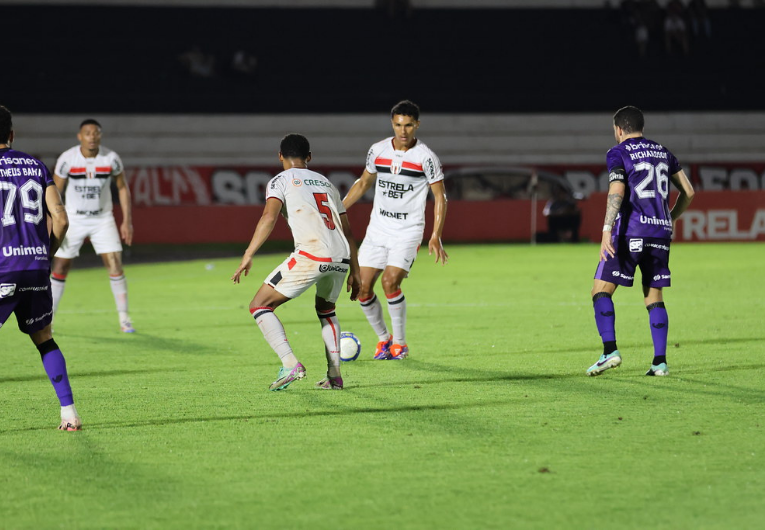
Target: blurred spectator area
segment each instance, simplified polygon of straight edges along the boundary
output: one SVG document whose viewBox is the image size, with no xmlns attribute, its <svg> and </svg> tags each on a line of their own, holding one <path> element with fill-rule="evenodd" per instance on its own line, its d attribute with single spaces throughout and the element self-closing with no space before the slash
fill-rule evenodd
<svg viewBox="0 0 765 530">
<path fill-rule="evenodd" d="M 413 9 L 410 15 L 393 19 L 374 9 L 315 9 L 67 6 L 9 5 L 3 7 L 4 35 L 10 49 L 0 70 L 0 101 L 18 113 L 379 113 L 403 97 L 414 99 L 429 113 L 608 112 L 630 102 L 651 111 L 765 110 L 763 71 L 765 64 L 765 9 L 708 9 L 712 36 L 702 47 L 691 40 L 688 53 L 666 54 L 661 40 L 649 46 L 642 58 L 634 42 L 634 29 L 627 25 L 616 1 L 610 9 Z M 191 50 L 213 58 L 211 75 L 194 75 L 180 58 Z"/>
</svg>

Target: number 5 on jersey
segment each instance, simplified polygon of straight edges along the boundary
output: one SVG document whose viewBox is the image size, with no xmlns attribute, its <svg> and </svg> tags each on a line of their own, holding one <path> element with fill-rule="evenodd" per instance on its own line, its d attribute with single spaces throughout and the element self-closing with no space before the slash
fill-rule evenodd
<svg viewBox="0 0 765 530">
<path fill-rule="evenodd" d="M 324 220 L 325 224 L 329 230 L 335 230 L 335 224 L 333 219 L 332 212 L 328 205 L 328 197 L 327 193 L 313 193 L 318 209 L 322 216 Z"/>
</svg>

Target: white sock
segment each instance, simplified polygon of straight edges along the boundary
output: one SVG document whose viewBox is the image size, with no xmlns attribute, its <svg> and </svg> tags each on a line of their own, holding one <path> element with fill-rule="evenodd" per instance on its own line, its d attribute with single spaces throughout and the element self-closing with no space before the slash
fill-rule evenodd
<svg viewBox="0 0 765 530">
<path fill-rule="evenodd" d="M 383 315 L 383 307 L 380 301 L 374 293 L 373 293 L 371 298 L 365 299 L 359 299 L 361 307 L 368 321 L 377 335 L 380 341 L 387 341 L 390 336 Z"/>
<path fill-rule="evenodd" d="M 405 297 L 400 289 L 397 292 L 390 295 L 386 294 L 388 305 L 388 311 L 391 317 L 393 333 L 393 344 L 406 345 L 405 331 L 406 325 L 406 304 Z"/>
<path fill-rule="evenodd" d="M 322 338 L 325 344 L 325 352 L 327 360 L 328 370 L 328 376 L 333 378 L 341 376 L 340 367 L 340 327 L 339 322 L 334 310 L 324 312 L 317 312 L 322 328 L 321 329 Z"/>
<path fill-rule="evenodd" d="M 128 313 L 128 307 L 127 284 L 124 274 L 117 276 L 110 276 L 110 283 L 117 309 L 121 313 Z"/>
<path fill-rule="evenodd" d="M 284 328 L 281 322 L 269 307 L 259 307 L 251 310 L 252 315 L 262 332 L 265 339 L 281 360 L 284 367 L 291 369 L 295 367 L 298 361 L 294 354 L 286 336 Z"/>
<path fill-rule="evenodd" d="M 52 275 L 51 278 L 51 291 L 53 303 L 53 311 L 55 315 L 58 305 L 63 295 L 65 287 L 66 276 L 62 276 L 56 277 Z"/>
<path fill-rule="evenodd" d="M 61 407 L 61 419 L 63 420 L 67 419 L 71 419 L 79 417 L 76 409 L 74 404 L 69 405 Z"/>
</svg>

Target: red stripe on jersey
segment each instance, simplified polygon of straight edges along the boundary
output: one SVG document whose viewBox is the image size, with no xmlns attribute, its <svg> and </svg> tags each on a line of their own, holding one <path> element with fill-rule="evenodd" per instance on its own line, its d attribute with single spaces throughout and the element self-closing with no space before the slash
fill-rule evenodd
<svg viewBox="0 0 765 530">
<path fill-rule="evenodd" d="M 291 270 L 295 266 L 297 262 L 295 258 L 292 258 L 288 263 L 288 269 Z"/>
<path fill-rule="evenodd" d="M 404 161 L 402 164 L 402 168 L 410 169 L 419 171 L 423 171 L 423 169 L 422 165 Z"/>
<path fill-rule="evenodd" d="M 298 250 L 298 254 L 302 255 L 314 261 L 323 262 L 332 262 L 332 258 L 329 258 L 317 257 L 302 250 Z"/>
<path fill-rule="evenodd" d="M 86 168 L 84 167 L 71 167 L 69 171 L 70 174 L 82 174 L 86 173 Z"/>
<path fill-rule="evenodd" d="M 95 170 L 97 173 L 100 172 L 111 173 L 112 169 L 112 168 L 108 166 L 103 166 L 105 167 L 96 167 Z"/>
<path fill-rule="evenodd" d="M 380 158 L 378 157 L 375 161 L 375 165 L 385 165 L 390 166 L 392 163 L 392 159 L 386 159 Z"/>
</svg>

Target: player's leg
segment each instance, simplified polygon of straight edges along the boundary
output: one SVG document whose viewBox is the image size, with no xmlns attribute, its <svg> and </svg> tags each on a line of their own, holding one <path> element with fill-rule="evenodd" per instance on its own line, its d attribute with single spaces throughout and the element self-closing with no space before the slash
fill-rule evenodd
<svg viewBox="0 0 765 530">
<path fill-rule="evenodd" d="M 79 251 L 86 237 L 89 235 L 90 229 L 89 223 L 85 220 L 74 218 L 70 218 L 70 225 L 66 235 L 54 257 L 51 267 L 51 289 L 54 317 L 64 293 L 66 279 L 70 271 L 74 258 L 79 257 Z"/>
<path fill-rule="evenodd" d="M 668 332 L 668 316 L 663 299 L 662 288 L 658 288 L 643 286 L 646 308 L 649 315 L 649 319 L 654 350 L 654 356 L 651 366 L 645 375 L 651 376 L 664 376 L 669 374 L 666 357 Z"/>
<path fill-rule="evenodd" d="M 406 340 L 406 300 L 401 288 L 401 284 L 408 274 L 407 270 L 394 266 L 390 265 L 385 268 L 383 273 L 381 282 L 385 293 L 388 305 L 388 311 L 390 315 L 393 333 L 393 343 L 390 350 L 390 358 L 395 359 L 403 359 L 407 357 L 409 352 Z"/>
<path fill-rule="evenodd" d="M 51 325 L 47 324 L 43 329 L 30 333 L 30 338 L 36 346 L 41 356 L 43 366 L 52 384 L 61 406 L 61 422 L 58 428 L 62 430 L 71 431 L 81 430 L 82 426 L 82 421 L 76 410 L 64 356 L 59 347 L 52 337 Z"/>
<path fill-rule="evenodd" d="M 392 341 L 392 336 L 389 332 L 384 319 L 382 303 L 374 292 L 374 286 L 387 263 L 388 251 L 385 246 L 379 245 L 368 236 L 362 243 L 359 249 L 358 258 L 360 268 L 361 286 L 358 299 L 365 316 L 378 338 L 378 343 L 374 355 L 374 359 L 380 360 L 389 358 L 389 352 Z"/>
<path fill-rule="evenodd" d="M 51 268 L 51 291 L 53 303 L 53 311 L 55 316 L 60 300 L 63 296 L 66 284 L 66 280 L 74 260 L 65 258 L 55 257 L 54 256 Z"/>
<path fill-rule="evenodd" d="M 648 312 L 654 351 L 654 355 L 651 366 L 645 374 L 651 376 L 665 376 L 669 373 L 666 357 L 669 321 L 663 298 L 663 288 L 671 285 L 671 274 L 669 268 L 670 243 L 666 240 L 652 240 L 645 241 L 644 255 L 640 262 L 640 266 L 643 282 L 644 301 Z"/>
<path fill-rule="evenodd" d="M 327 361 L 327 376 L 316 384 L 316 388 L 327 389 L 343 389 L 343 381 L 340 366 L 340 324 L 335 311 L 335 304 L 317 295 L 315 300 L 316 302 L 315 306 L 321 326 L 322 339 L 325 346 L 325 354 Z"/>
<path fill-rule="evenodd" d="M 90 239 L 96 253 L 101 255 L 103 263 L 109 274 L 110 284 L 118 314 L 121 331 L 127 333 L 135 332 L 129 312 L 127 283 L 125 277 L 122 261 L 122 245 L 118 229 L 113 216 L 109 215 L 89 220 L 92 224 Z"/>
<path fill-rule="evenodd" d="M 104 265 L 108 271 L 110 280 L 110 285 L 113 295 L 118 313 L 121 331 L 125 333 L 133 333 L 135 332 L 129 312 L 127 284 L 122 264 L 122 252 L 110 252 L 101 254 Z"/>
<path fill-rule="evenodd" d="M 345 284 L 348 266 L 344 264 L 334 263 L 338 270 L 324 272 L 316 284 L 315 306 L 321 326 L 322 339 L 325 345 L 325 353 L 328 367 L 327 377 L 316 384 L 316 388 L 331 390 L 339 390 L 343 388 L 343 381 L 340 368 L 340 338 L 341 328 L 339 320 L 335 312 L 335 304 Z"/>
<path fill-rule="evenodd" d="M 268 388 L 274 391 L 283 390 L 293 381 L 304 378 L 306 374 L 305 368 L 296 357 L 288 340 L 282 323 L 274 313 L 275 309 L 284 303 L 299 296 L 317 282 L 320 272 L 316 263 L 303 256 L 293 254 L 269 274 L 251 302 L 249 309 L 267 342 L 283 363 L 276 380 Z"/>
<path fill-rule="evenodd" d="M 383 270 L 371 267 L 360 267 L 361 288 L 359 294 L 358 299 L 363 312 L 367 320 L 378 338 L 378 341 L 373 358 L 379 360 L 388 358 L 390 347 L 392 343 L 392 336 L 389 331 L 386 324 L 383 311 L 383 306 L 380 300 L 374 292 L 374 287 Z"/>
</svg>

